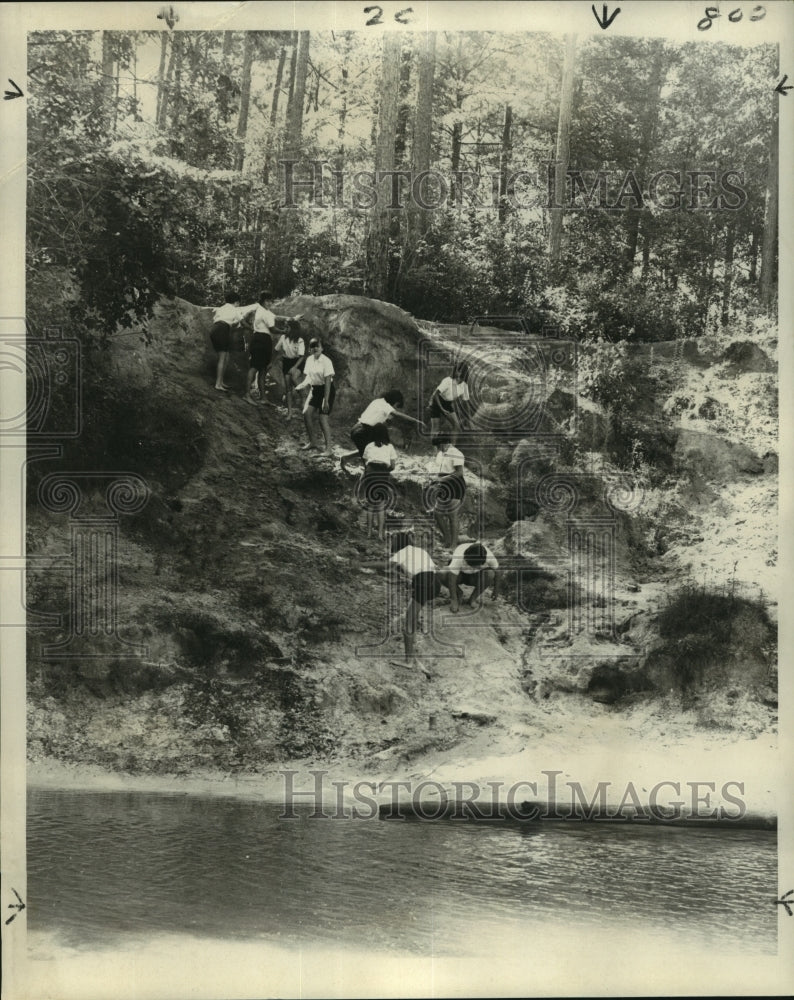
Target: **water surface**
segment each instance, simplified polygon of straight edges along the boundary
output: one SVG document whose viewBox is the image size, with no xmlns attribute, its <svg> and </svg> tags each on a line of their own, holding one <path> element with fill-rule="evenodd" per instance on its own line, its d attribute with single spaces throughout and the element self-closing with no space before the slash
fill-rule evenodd
<svg viewBox="0 0 794 1000">
<path fill-rule="evenodd" d="M 295 945 L 338 946 L 452 955 L 471 953 L 473 928 L 484 955 L 502 935 L 543 927 L 642 929 L 725 950 L 773 954 L 776 950 L 776 835 L 766 831 L 540 821 L 532 825 L 315 819 L 281 820 L 278 804 L 181 795 L 30 791 L 28 801 L 28 922 L 31 930 L 52 933 L 68 948 L 109 948 L 139 937 L 177 933 L 202 938 L 269 941 Z"/>
</svg>

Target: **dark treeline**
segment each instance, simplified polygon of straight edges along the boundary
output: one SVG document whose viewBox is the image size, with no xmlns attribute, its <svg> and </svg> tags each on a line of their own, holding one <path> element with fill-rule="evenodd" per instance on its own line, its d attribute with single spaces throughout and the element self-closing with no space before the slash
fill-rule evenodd
<svg viewBox="0 0 794 1000">
<path fill-rule="evenodd" d="M 42 32 L 29 36 L 29 109 L 28 297 L 33 325 L 72 322 L 105 334 L 146 313 L 158 295 L 172 293 L 202 304 L 219 301 L 229 285 L 254 291 L 267 284 L 276 294 L 354 292 L 392 301 L 425 319 L 460 321 L 485 312 L 520 312 L 559 324 L 564 333 L 614 339 L 672 339 L 774 309 L 776 293 L 777 215 L 777 50 L 769 45 L 746 50 L 717 44 L 493 33 L 385 34 L 378 39 L 360 32 L 174 32 L 158 34 L 123 32 Z M 373 170 L 385 174 L 377 202 L 363 194 Z"/>
</svg>

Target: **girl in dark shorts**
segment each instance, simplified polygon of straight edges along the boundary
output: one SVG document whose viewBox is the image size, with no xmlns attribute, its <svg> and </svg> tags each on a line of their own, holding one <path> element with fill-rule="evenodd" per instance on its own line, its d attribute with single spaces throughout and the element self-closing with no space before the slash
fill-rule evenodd
<svg viewBox="0 0 794 1000">
<path fill-rule="evenodd" d="M 320 338 L 313 338 L 309 343 L 309 353 L 303 368 L 304 380 L 296 386 L 296 391 L 310 385 L 310 391 L 303 408 L 304 420 L 309 440 L 302 450 L 310 449 L 323 450 L 317 442 L 317 427 L 321 430 L 325 445 L 325 455 L 333 455 L 329 417 L 332 411 L 335 394 L 334 378 L 335 370 L 329 357 L 323 354 L 323 346 Z"/>
<path fill-rule="evenodd" d="M 392 418 L 400 419 L 414 424 L 421 428 L 425 426 L 422 422 L 413 417 L 401 412 L 404 405 L 404 396 L 399 390 L 390 390 L 382 396 L 372 401 L 363 412 L 352 429 L 350 436 L 357 450 L 346 454 L 341 459 L 341 465 L 344 470 L 348 463 L 357 456 L 363 459 L 365 449 L 370 442 L 374 440 L 373 435 L 374 429 L 378 424 L 387 422 Z"/>
<path fill-rule="evenodd" d="M 226 294 L 224 305 L 214 310 L 213 317 L 213 325 L 210 331 L 210 340 L 218 356 L 215 389 L 219 391 L 228 391 L 229 387 L 224 383 L 223 379 L 232 345 L 232 326 L 238 324 L 250 313 L 257 309 L 258 303 L 243 307 L 239 306 L 240 296 L 235 292 L 231 291 Z"/>
<path fill-rule="evenodd" d="M 302 331 L 300 322 L 296 319 L 289 319 L 287 323 L 287 332 L 281 336 L 276 345 L 275 352 L 281 355 L 281 365 L 284 399 L 287 410 L 287 419 L 291 420 L 292 414 L 293 396 L 295 388 L 302 375 L 306 359 L 304 341 L 301 335 Z"/>
<path fill-rule="evenodd" d="M 419 665 L 415 654 L 415 635 L 420 619 L 422 608 L 431 604 L 439 595 L 441 586 L 449 588 L 448 580 L 446 571 L 438 571 L 429 553 L 423 548 L 415 544 L 414 532 L 410 531 L 393 533 L 390 540 L 390 558 L 386 561 L 363 562 L 358 565 L 364 568 L 383 568 L 390 569 L 396 566 L 402 578 L 410 583 L 411 596 L 406 612 L 403 630 L 404 645 L 406 664 L 393 661 L 397 666 Z M 424 670 L 429 679 L 430 674 Z"/>
<path fill-rule="evenodd" d="M 395 468 L 397 456 L 385 423 L 381 423 L 373 426 L 373 438 L 364 449 L 363 456 L 365 467 L 364 475 L 357 485 L 357 494 L 366 511 L 367 537 L 371 537 L 373 521 L 377 521 L 377 533 L 380 540 L 385 540 L 385 522 L 386 512 L 396 498 L 396 491 L 390 472 Z"/>
<path fill-rule="evenodd" d="M 463 428 L 461 405 L 470 399 L 467 381 L 469 370 L 465 362 L 455 366 L 451 375 L 443 379 L 432 395 L 428 405 L 431 416 L 431 433 L 435 438 L 445 426 L 445 433 L 449 433 L 453 446 L 456 442 L 458 434 Z"/>
<path fill-rule="evenodd" d="M 438 449 L 435 459 L 431 461 L 430 467 L 432 482 L 426 489 L 426 499 L 441 532 L 444 546 L 453 549 L 458 545 L 459 516 L 466 494 L 466 484 L 463 472 L 465 464 L 464 456 L 451 442 L 449 437 L 442 435 L 432 440 Z"/>
</svg>

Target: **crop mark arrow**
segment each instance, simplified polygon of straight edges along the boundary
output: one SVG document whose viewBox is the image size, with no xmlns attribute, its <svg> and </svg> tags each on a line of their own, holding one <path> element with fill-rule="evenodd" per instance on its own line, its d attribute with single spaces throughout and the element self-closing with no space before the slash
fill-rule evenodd
<svg viewBox="0 0 794 1000">
<path fill-rule="evenodd" d="M 788 91 L 794 89 L 794 85 L 785 86 L 786 81 L 788 78 L 786 73 L 782 79 L 775 88 L 775 92 L 777 92 L 786 97 Z"/>
<path fill-rule="evenodd" d="M 596 10 L 594 3 L 591 8 L 596 19 L 602 29 L 606 30 L 621 11 L 621 8 L 616 8 L 612 15 L 608 17 L 608 11 L 606 3 L 602 5 L 602 15 L 600 18 Z"/>
<path fill-rule="evenodd" d="M 13 80 L 9 78 L 8 82 L 14 87 L 14 91 L 6 90 L 4 93 L 4 100 L 9 100 L 24 96 L 23 92 Z"/>
<path fill-rule="evenodd" d="M 17 911 L 8 918 L 5 922 L 6 925 L 10 924 L 23 909 L 27 908 L 16 890 L 12 888 L 12 891 L 19 902 L 18 903 L 8 904 L 8 908 L 14 909 Z"/>
<path fill-rule="evenodd" d="M 794 910 L 792 910 L 792 905 L 794 905 L 794 899 L 789 899 L 794 893 L 794 889 L 791 889 L 782 895 L 781 898 L 776 900 L 776 904 L 783 905 L 789 916 L 794 915 Z"/>
</svg>

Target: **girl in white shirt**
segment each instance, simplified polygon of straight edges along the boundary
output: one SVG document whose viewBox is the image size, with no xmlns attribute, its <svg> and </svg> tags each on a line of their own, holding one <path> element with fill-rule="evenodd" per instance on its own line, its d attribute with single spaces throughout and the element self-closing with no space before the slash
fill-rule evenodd
<svg viewBox="0 0 794 1000">
<path fill-rule="evenodd" d="M 313 448 L 322 450 L 316 440 L 318 423 L 325 442 L 325 455 L 333 455 L 329 417 L 332 410 L 335 393 L 333 381 L 335 373 L 332 361 L 323 352 L 322 342 L 316 337 L 309 341 L 309 354 L 303 367 L 304 379 L 295 389 L 299 390 L 308 386 L 312 389 L 307 396 L 303 411 L 309 442 L 303 449 Z"/>
<path fill-rule="evenodd" d="M 413 531 L 395 532 L 390 539 L 390 558 L 385 561 L 365 561 L 358 564 L 362 568 L 379 568 L 389 570 L 397 568 L 402 579 L 410 584 L 411 596 L 407 607 L 403 629 L 404 647 L 406 663 L 392 662 L 398 666 L 420 665 L 415 654 L 415 635 L 423 608 L 428 605 L 432 608 L 433 601 L 439 596 L 441 586 L 449 587 L 447 571 L 438 571 L 429 553 L 423 547 L 416 545 Z M 429 679 L 432 675 L 420 667 Z"/>
<path fill-rule="evenodd" d="M 296 318 L 287 320 L 287 332 L 280 337 L 275 348 L 276 353 L 281 355 L 281 364 L 284 399 L 287 410 L 287 420 L 291 420 L 292 414 L 293 393 L 296 385 L 303 373 L 303 365 L 306 359 L 304 341 L 301 335 L 301 326 L 300 321 Z"/>
<path fill-rule="evenodd" d="M 372 401 L 365 409 L 352 429 L 350 435 L 357 450 L 343 455 L 341 459 L 341 468 L 346 469 L 348 463 L 357 456 L 363 458 L 365 449 L 369 442 L 373 440 L 374 427 L 381 423 L 385 423 L 393 418 L 403 420 L 414 424 L 423 430 L 425 425 L 415 418 L 402 412 L 404 405 L 404 398 L 401 391 L 394 389 L 388 391 L 382 396 Z"/>
<path fill-rule="evenodd" d="M 373 428 L 373 440 L 366 445 L 363 452 L 365 467 L 364 475 L 357 485 L 357 494 L 359 501 L 366 510 L 367 538 L 372 536 L 373 521 L 376 521 L 378 538 L 385 541 L 385 523 L 386 511 L 396 502 L 396 489 L 390 474 L 395 468 L 397 456 L 385 423 L 378 423 Z"/>
<path fill-rule="evenodd" d="M 431 415 L 431 436 L 435 438 L 444 429 L 444 433 L 449 433 L 452 445 L 456 443 L 458 434 L 463 428 L 461 404 L 468 402 L 470 398 L 467 382 L 469 370 L 465 362 L 455 366 L 451 375 L 442 380 L 433 393 L 428 405 Z"/>
<path fill-rule="evenodd" d="M 438 449 L 436 456 L 430 462 L 430 470 L 433 481 L 427 489 L 427 499 L 431 512 L 435 514 L 436 522 L 442 535 L 442 540 L 445 547 L 454 549 L 458 544 L 459 522 L 459 513 L 466 495 L 466 484 L 464 476 L 465 459 L 463 455 L 451 442 L 449 437 L 442 435 L 432 440 Z"/>
<path fill-rule="evenodd" d="M 225 384 L 223 380 L 231 347 L 231 334 L 232 326 L 239 323 L 250 313 L 257 309 L 258 302 L 245 307 L 239 307 L 240 295 L 231 291 L 225 295 L 225 304 L 213 311 L 213 326 L 210 331 L 210 339 L 213 347 L 218 354 L 215 389 L 224 392 L 228 391 L 230 387 Z"/>
</svg>

